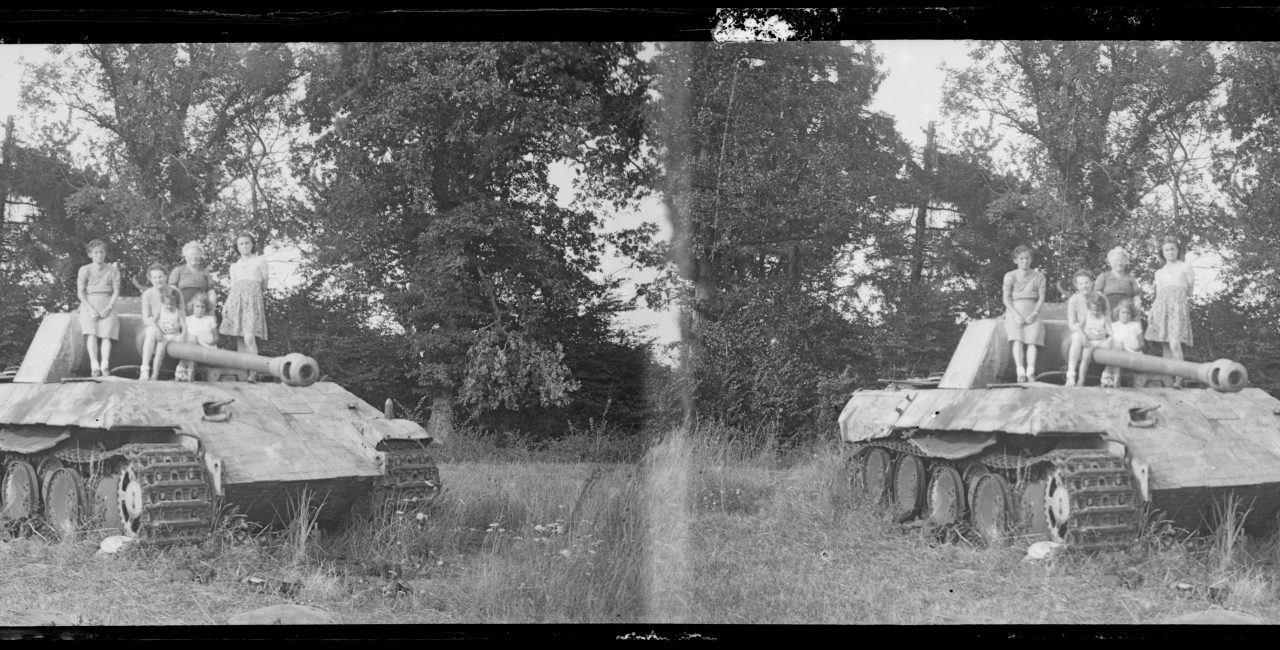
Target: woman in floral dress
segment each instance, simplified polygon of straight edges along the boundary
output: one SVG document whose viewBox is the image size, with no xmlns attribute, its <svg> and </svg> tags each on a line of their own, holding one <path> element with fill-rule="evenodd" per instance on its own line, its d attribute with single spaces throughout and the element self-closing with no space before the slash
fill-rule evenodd
<svg viewBox="0 0 1280 650">
<path fill-rule="evenodd" d="M 261 255 L 255 254 L 256 239 L 246 231 L 237 234 L 236 245 L 241 258 L 230 266 L 231 287 L 225 302 L 222 322 L 219 330 L 221 334 L 236 337 L 237 351 L 258 354 L 257 338 L 268 339 L 263 295 L 268 285 L 268 264 Z"/>
<path fill-rule="evenodd" d="M 1194 345 L 1191 325 L 1189 303 L 1194 287 L 1194 275 L 1192 267 L 1185 261 L 1182 247 L 1176 239 L 1167 236 L 1161 243 L 1161 251 L 1166 264 L 1155 273 L 1156 295 L 1148 315 L 1148 325 L 1145 338 L 1150 341 L 1162 343 L 1162 355 L 1167 358 L 1183 360 L 1182 345 Z M 1173 378 L 1174 387 L 1182 387 L 1182 378 Z"/>
</svg>

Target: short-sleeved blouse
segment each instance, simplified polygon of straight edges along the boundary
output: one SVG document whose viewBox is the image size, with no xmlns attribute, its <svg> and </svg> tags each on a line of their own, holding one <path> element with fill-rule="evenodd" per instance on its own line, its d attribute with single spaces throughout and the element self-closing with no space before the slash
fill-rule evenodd
<svg viewBox="0 0 1280 650">
<path fill-rule="evenodd" d="M 1023 300 L 1039 301 L 1040 293 L 1046 285 L 1046 280 L 1044 274 L 1038 270 L 1032 268 L 1022 279 L 1018 278 L 1018 270 L 1010 271 L 1005 275 L 1003 284 L 1005 293 L 1010 296 L 1010 300 L 1014 301 Z"/>
<path fill-rule="evenodd" d="M 115 293 L 119 280 L 119 271 L 117 266 L 112 263 L 102 264 L 102 269 L 95 269 L 93 264 L 87 264 L 80 267 L 78 274 L 78 284 L 84 286 L 86 294 L 102 293 L 109 294 Z"/>
<path fill-rule="evenodd" d="M 248 280 L 261 283 L 267 279 L 268 268 L 264 257 L 260 255 L 249 257 L 244 257 L 231 264 L 229 272 L 231 283 L 234 284 L 243 280 Z"/>
<path fill-rule="evenodd" d="M 1171 264 L 1167 264 L 1155 272 L 1155 283 L 1157 290 L 1163 286 L 1180 286 L 1186 289 L 1190 293 L 1194 286 L 1194 271 L 1190 264 L 1184 261 L 1179 261 Z"/>
<path fill-rule="evenodd" d="M 173 269 L 170 274 L 169 283 L 175 286 L 182 294 L 185 302 L 188 306 L 197 294 L 207 292 L 215 288 L 215 284 L 209 271 L 205 269 L 193 269 L 186 265 L 181 265 Z"/>
</svg>

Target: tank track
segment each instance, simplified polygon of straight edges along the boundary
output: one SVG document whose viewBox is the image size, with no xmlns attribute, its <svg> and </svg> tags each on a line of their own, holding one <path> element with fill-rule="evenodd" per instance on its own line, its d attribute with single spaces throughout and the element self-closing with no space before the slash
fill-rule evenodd
<svg viewBox="0 0 1280 650">
<path fill-rule="evenodd" d="M 396 510 L 417 508 L 427 504 L 438 494 L 441 485 L 438 467 L 427 451 L 427 445 L 415 440 L 385 440 L 378 444 L 378 450 L 386 454 L 386 474 L 375 481 L 375 498 L 379 503 L 393 498 Z"/>
<path fill-rule="evenodd" d="M 1071 547 L 1087 551 L 1127 547 L 1136 541 L 1141 531 L 1142 513 L 1129 467 L 1123 459 L 1098 451 L 1058 451 L 1051 454 L 1053 467 L 1050 480 L 1057 480 L 1067 489 L 1070 517 L 1050 535 Z M 1047 508 L 1054 509 L 1051 503 Z"/>
<path fill-rule="evenodd" d="M 1097 450 L 1056 450 L 1042 455 L 1016 455 L 997 451 L 980 454 L 972 459 L 994 469 L 1008 471 L 1021 478 L 1034 474 L 1042 474 L 1047 478 L 1056 477 L 1067 490 L 1070 517 L 1052 535 L 1073 548 L 1087 551 L 1122 548 L 1135 543 L 1141 531 L 1142 510 L 1131 472 L 1125 460 Z M 859 444 L 856 449 L 873 446 L 925 458 L 930 457 L 908 441 L 900 439 L 878 439 Z"/>
<path fill-rule="evenodd" d="M 109 451 L 74 449 L 60 450 L 54 454 L 64 462 L 101 467 L 97 473 L 119 473 L 123 480 L 134 483 L 135 507 L 141 507 L 131 516 L 122 511 L 126 534 L 153 545 L 198 542 L 208 537 L 212 529 L 214 506 L 204 467 L 198 454 L 179 445 L 133 443 Z"/>
</svg>

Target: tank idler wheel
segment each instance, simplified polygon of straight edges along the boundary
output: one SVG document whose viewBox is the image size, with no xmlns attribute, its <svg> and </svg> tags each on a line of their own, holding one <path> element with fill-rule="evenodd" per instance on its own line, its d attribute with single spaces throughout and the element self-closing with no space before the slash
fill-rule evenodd
<svg viewBox="0 0 1280 650">
<path fill-rule="evenodd" d="M 35 516 L 39 509 L 39 484 L 36 471 L 28 462 L 20 460 L 11 460 L 6 464 L 3 483 L 0 487 L 0 520 L 9 521 L 21 521 Z"/>
<path fill-rule="evenodd" d="M 978 475 L 969 488 L 970 524 L 990 545 L 1003 538 L 1008 527 L 1009 518 L 1010 492 L 1008 483 L 1002 476 L 992 473 Z"/>
<path fill-rule="evenodd" d="M 928 520 L 935 525 L 953 525 L 963 520 L 965 497 L 962 475 L 955 468 L 943 466 L 934 470 L 927 492 L 927 504 Z"/>
<path fill-rule="evenodd" d="M 123 527 L 118 498 L 119 473 L 112 473 L 99 476 L 93 482 L 92 486 L 93 490 L 92 505 L 93 516 L 101 521 L 102 527 L 114 531 L 118 531 Z"/>
<path fill-rule="evenodd" d="M 858 470 L 856 481 L 863 493 L 871 503 L 878 506 L 886 501 L 891 491 L 891 478 L 893 462 L 892 456 L 889 451 L 879 447 L 869 447 L 859 454 L 861 459 L 857 466 Z"/>
<path fill-rule="evenodd" d="M 919 512 L 924 500 L 928 478 L 924 462 L 919 457 L 904 453 L 895 464 L 893 478 L 892 505 L 894 517 L 898 522 L 910 520 Z"/>
<path fill-rule="evenodd" d="M 78 472 L 70 468 L 60 467 L 47 474 L 43 482 L 42 491 L 44 502 L 45 519 L 49 525 L 63 537 L 69 536 L 79 529 L 80 522 L 87 510 L 87 499 L 84 481 Z"/>
</svg>

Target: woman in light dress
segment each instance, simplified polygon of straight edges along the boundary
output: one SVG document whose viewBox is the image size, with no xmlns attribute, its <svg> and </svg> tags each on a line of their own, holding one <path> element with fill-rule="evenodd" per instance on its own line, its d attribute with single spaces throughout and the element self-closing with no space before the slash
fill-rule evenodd
<svg viewBox="0 0 1280 650">
<path fill-rule="evenodd" d="M 268 286 L 268 264 L 261 255 L 255 253 L 256 239 L 249 232 L 240 232 L 236 238 L 236 246 L 241 257 L 230 267 L 231 286 L 224 305 L 222 322 L 219 330 L 221 334 L 236 337 L 237 351 L 258 354 L 257 338 L 267 340 L 264 294 Z"/>
<path fill-rule="evenodd" d="M 1192 267 L 1184 260 L 1185 252 L 1179 242 L 1170 236 L 1161 241 L 1161 252 L 1166 264 L 1155 273 L 1156 295 L 1149 312 L 1147 329 L 1145 336 L 1146 340 L 1162 343 L 1162 357 L 1183 360 L 1182 345 L 1194 345 L 1191 324 L 1189 302 L 1194 289 L 1194 273 Z M 1176 377 L 1172 380 L 1174 387 L 1181 387 L 1183 379 Z"/>
<path fill-rule="evenodd" d="M 106 264 L 107 244 L 99 239 L 94 239 L 87 244 L 86 250 L 92 262 L 79 268 L 77 279 L 77 293 L 81 303 L 79 311 L 79 323 L 86 340 L 86 345 L 90 363 L 91 376 L 99 377 L 110 372 L 110 357 L 113 341 L 119 337 L 119 320 L 113 308 L 120 294 L 120 274 L 116 264 Z"/>
<path fill-rule="evenodd" d="M 1019 246 L 1014 250 L 1013 258 L 1018 268 L 1005 274 L 1003 282 L 1003 302 L 1006 307 L 1005 322 L 1006 335 L 1011 344 L 1017 372 L 1017 381 L 1024 382 L 1034 379 L 1038 347 L 1044 344 L 1045 328 L 1039 312 L 1045 300 L 1046 288 L 1046 279 L 1043 273 L 1031 267 L 1034 253 L 1028 246 Z"/>
</svg>

